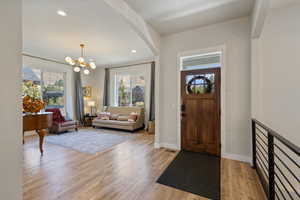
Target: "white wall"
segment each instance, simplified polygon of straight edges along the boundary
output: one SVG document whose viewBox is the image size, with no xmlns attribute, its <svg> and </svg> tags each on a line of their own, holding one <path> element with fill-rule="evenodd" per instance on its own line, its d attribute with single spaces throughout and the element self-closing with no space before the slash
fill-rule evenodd
<svg viewBox="0 0 300 200">
<path fill-rule="evenodd" d="M 66 86 L 65 90 L 66 96 L 65 94 L 66 102 L 66 112 L 68 112 L 69 116 L 73 118 L 75 118 L 74 105 L 74 97 L 75 93 L 74 84 L 73 70 L 70 66 L 58 63 L 30 57 L 26 56 L 23 56 L 23 66 L 48 71 L 57 72 L 61 72 L 66 73 Z"/>
<path fill-rule="evenodd" d="M 1 61 L 0 66 L 1 70 L 0 77 L 0 92 L 1 96 L 0 101 L 0 125 L 1 129 L 0 134 L 0 199 L 11 200 L 18 200 L 22 199 L 22 128 L 22 124 L 21 89 L 21 62 L 22 36 L 21 27 L 22 27 L 21 10 L 22 0 L 11 0 L 7 1 L 0 1 L 0 25 L 1 23 L 0 40 L 1 47 L 0 49 Z"/>
<path fill-rule="evenodd" d="M 177 109 L 179 105 L 178 98 L 179 93 L 177 88 L 178 84 L 177 67 L 177 55 L 182 52 L 201 49 L 204 49 L 221 45 L 225 45 L 226 49 L 226 77 L 222 78 L 226 80 L 226 115 L 226 122 L 225 141 L 222 145 L 223 149 L 222 153 L 230 157 L 234 157 L 243 160 L 248 160 L 250 155 L 251 146 L 250 127 L 250 56 L 250 46 L 251 22 L 250 18 L 242 18 L 222 23 L 213 25 L 172 35 L 163 37 L 161 41 L 160 80 L 160 95 L 159 100 L 160 118 L 159 122 L 160 128 L 160 135 L 157 140 L 161 145 L 174 146 L 178 147 L 177 135 L 178 133 L 177 124 L 180 123 L 177 119 L 178 113 Z"/>
<path fill-rule="evenodd" d="M 299 107 L 300 97 L 299 87 L 300 79 L 300 61 L 299 57 L 300 49 L 300 2 L 292 4 L 292 5 L 270 10 L 266 19 L 262 34 L 260 38 L 252 41 L 252 115 L 278 132 L 299 146 L 300 144 L 300 136 L 299 132 L 300 128 L 300 105 Z"/>
<path fill-rule="evenodd" d="M 98 111 L 99 113 L 102 109 L 103 105 L 103 94 L 104 90 L 105 72 L 105 68 L 103 67 L 98 67 L 98 68 L 90 73 L 91 74 L 87 76 L 87 75 L 82 74 L 82 83 L 83 87 L 86 86 L 91 86 L 92 88 L 92 96 L 91 98 L 87 98 L 83 99 L 85 100 L 85 113 L 89 113 L 90 112 L 90 108 L 86 107 L 87 103 L 86 103 L 88 100 L 92 100 L 96 102 L 97 113 Z"/>
</svg>

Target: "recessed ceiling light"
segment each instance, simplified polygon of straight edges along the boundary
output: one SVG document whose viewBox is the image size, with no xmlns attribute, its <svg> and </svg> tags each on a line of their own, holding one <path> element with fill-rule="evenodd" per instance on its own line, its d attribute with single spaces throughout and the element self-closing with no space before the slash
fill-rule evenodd
<svg viewBox="0 0 300 200">
<path fill-rule="evenodd" d="M 137 51 L 133 49 L 134 50 L 131 50 L 132 53 L 136 53 Z"/>
<path fill-rule="evenodd" d="M 63 10 L 58 10 L 57 13 L 58 15 L 63 16 L 67 16 L 66 12 L 62 11 Z"/>
</svg>

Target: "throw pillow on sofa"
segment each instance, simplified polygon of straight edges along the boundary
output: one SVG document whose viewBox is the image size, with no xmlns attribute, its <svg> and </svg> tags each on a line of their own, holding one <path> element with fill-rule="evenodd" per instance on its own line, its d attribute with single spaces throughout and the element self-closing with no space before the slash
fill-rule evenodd
<svg viewBox="0 0 300 200">
<path fill-rule="evenodd" d="M 110 120 L 118 120 L 119 114 L 111 114 L 110 116 Z"/>
<path fill-rule="evenodd" d="M 102 112 L 98 115 L 98 119 L 105 120 L 109 120 L 110 118 L 110 113 L 108 112 Z"/>
<path fill-rule="evenodd" d="M 138 117 L 138 113 L 133 112 L 129 115 L 128 120 L 128 121 L 133 122 L 137 121 Z"/>
<path fill-rule="evenodd" d="M 119 117 L 118 115 L 118 121 L 128 121 L 129 116 L 120 115 Z"/>
</svg>

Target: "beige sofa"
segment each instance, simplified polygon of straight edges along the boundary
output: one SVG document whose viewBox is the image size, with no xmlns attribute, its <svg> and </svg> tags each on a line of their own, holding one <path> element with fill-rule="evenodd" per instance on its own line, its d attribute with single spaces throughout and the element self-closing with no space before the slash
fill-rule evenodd
<svg viewBox="0 0 300 200">
<path fill-rule="evenodd" d="M 138 117 L 136 121 L 134 122 L 127 121 L 109 120 L 103 120 L 98 118 L 94 119 L 92 123 L 93 127 L 102 127 L 120 129 L 132 131 L 142 128 L 143 128 L 144 124 L 144 109 L 140 107 L 108 107 L 106 111 L 112 114 L 117 114 L 125 116 L 129 116 L 132 112 L 134 112 L 138 114 Z"/>
</svg>

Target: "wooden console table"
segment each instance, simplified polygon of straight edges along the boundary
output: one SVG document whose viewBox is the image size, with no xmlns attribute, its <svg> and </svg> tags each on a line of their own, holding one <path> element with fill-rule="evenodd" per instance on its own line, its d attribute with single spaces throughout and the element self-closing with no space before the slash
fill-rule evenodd
<svg viewBox="0 0 300 200">
<path fill-rule="evenodd" d="M 52 126 L 53 118 L 53 113 L 51 112 L 42 112 L 44 113 L 30 114 L 23 114 L 23 145 L 24 143 L 24 132 L 29 131 L 36 131 L 36 132 L 39 136 L 39 146 L 41 154 L 43 155 L 43 148 L 44 138 L 47 132 L 46 129 L 50 128 Z"/>
</svg>

